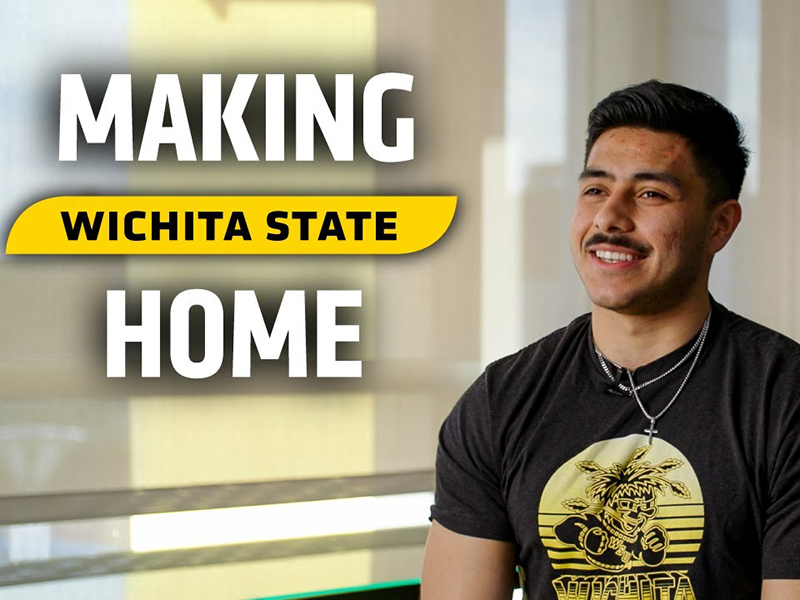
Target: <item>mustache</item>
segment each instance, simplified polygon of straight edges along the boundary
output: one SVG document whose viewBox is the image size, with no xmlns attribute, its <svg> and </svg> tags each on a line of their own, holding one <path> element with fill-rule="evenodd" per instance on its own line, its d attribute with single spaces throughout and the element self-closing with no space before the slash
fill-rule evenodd
<svg viewBox="0 0 800 600">
<path fill-rule="evenodd" d="M 588 250 L 591 246 L 604 243 L 622 247 L 632 250 L 637 253 L 643 255 L 648 254 L 648 248 L 624 236 L 620 235 L 607 235 L 600 233 L 595 233 L 584 245 L 584 250 Z"/>
</svg>

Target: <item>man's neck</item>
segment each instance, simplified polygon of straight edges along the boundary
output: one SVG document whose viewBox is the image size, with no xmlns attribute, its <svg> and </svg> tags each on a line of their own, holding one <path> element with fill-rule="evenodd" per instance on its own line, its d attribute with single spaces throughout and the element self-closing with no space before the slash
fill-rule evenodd
<svg viewBox="0 0 800 600">
<path fill-rule="evenodd" d="M 698 333 L 710 309 L 710 302 L 707 294 L 658 314 L 642 315 L 625 315 L 594 305 L 592 309 L 592 333 L 595 343 L 602 353 L 611 361 L 630 370 L 643 366 L 669 353 L 685 344 Z"/>
</svg>

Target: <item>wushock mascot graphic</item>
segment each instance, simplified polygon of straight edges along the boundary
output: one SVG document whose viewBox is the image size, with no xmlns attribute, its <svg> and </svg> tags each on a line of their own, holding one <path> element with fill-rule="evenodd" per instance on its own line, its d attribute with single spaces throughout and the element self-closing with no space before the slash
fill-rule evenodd
<svg viewBox="0 0 800 600">
<path fill-rule="evenodd" d="M 665 528 L 651 520 L 658 514 L 657 494 L 670 492 L 679 498 L 690 499 L 692 495 L 685 484 L 667 479 L 666 473 L 681 466 L 684 462 L 671 458 L 654 465 L 643 459 L 652 448 L 648 445 L 636 449 L 625 464 L 617 463 L 606 469 L 591 461 L 577 462 L 577 468 L 590 475 L 586 494 L 595 504 L 589 504 L 581 498 L 566 500 L 563 505 L 579 514 L 565 519 L 554 527 L 556 538 L 583 551 L 587 561 L 603 570 L 618 572 L 630 567 L 634 558 L 649 566 L 657 566 L 663 563 L 669 544 L 669 537 Z"/>
<path fill-rule="evenodd" d="M 686 458 L 678 449 L 662 439 L 656 439 L 648 446 L 646 436 L 634 434 L 626 437 L 597 442 L 567 461 L 553 473 L 543 491 L 539 509 L 539 534 L 553 568 L 552 586 L 557 600 L 603 600 L 622 597 L 632 600 L 696 600 L 689 573 L 703 539 L 704 509 L 701 487 L 694 471 Z"/>
</svg>

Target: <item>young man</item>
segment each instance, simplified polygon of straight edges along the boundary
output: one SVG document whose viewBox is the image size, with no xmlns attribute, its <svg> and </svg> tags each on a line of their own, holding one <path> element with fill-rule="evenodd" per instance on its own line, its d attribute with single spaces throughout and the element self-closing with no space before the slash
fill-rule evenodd
<svg viewBox="0 0 800 600">
<path fill-rule="evenodd" d="M 726 310 L 708 295 L 708 280 L 712 259 L 728 242 L 742 217 L 738 200 L 748 160 L 737 118 L 710 96 L 681 86 L 651 81 L 610 94 L 590 114 L 584 169 L 571 229 L 571 251 L 593 306 L 591 312 L 512 356 L 494 362 L 456 404 L 442 428 L 437 459 L 437 490 L 422 575 L 422 600 L 489 600 L 510 598 L 516 564 L 527 598 L 566 600 L 799 600 L 800 591 L 800 344 Z"/>
</svg>

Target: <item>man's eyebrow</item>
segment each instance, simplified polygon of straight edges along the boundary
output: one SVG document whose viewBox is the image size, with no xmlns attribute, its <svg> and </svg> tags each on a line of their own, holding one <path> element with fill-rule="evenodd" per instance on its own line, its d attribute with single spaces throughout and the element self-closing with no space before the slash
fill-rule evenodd
<svg viewBox="0 0 800 600">
<path fill-rule="evenodd" d="M 591 178 L 598 178 L 611 179 L 612 181 L 616 179 L 612 174 L 604 170 L 600 169 L 584 169 L 579 176 L 578 180 L 580 181 Z"/>
<path fill-rule="evenodd" d="M 656 181 L 669 184 L 675 187 L 679 190 L 683 190 L 683 185 L 680 179 L 668 172 L 655 171 L 653 172 L 640 172 L 633 175 L 633 181 Z"/>
<path fill-rule="evenodd" d="M 680 190 L 684 189 L 680 179 L 672 174 L 667 172 L 657 171 L 636 172 L 631 178 L 635 181 L 656 181 L 669 184 Z M 616 177 L 609 172 L 602 169 L 584 169 L 579 177 L 579 181 L 592 178 L 608 179 L 612 181 L 616 181 Z"/>
</svg>

